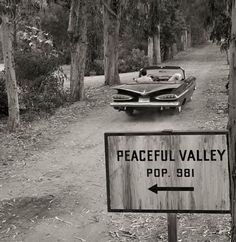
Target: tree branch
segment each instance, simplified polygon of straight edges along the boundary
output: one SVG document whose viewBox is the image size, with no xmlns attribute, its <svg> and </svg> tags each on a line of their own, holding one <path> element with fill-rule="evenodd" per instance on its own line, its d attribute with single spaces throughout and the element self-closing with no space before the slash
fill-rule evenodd
<svg viewBox="0 0 236 242">
<path fill-rule="evenodd" d="M 64 0 L 55 0 L 54 3 L 64 8 L 70 9 L 70 2 L 66 0 L 62 1 Z"/>
<path fill-rule="evenodd" d="M 102 2 L 104 6 L 109 13 L 116 18 L 118 18 L 117 14 L 114 12 L 104 0 L 102 0 Z"/>
</svg>

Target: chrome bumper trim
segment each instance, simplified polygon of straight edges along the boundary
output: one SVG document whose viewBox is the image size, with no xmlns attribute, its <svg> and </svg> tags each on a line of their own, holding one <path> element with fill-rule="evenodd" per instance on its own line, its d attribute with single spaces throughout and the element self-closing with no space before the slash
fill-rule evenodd
<svg viewBox="0 0 236 242">
<path fill-rule="evenodd" d="M 133 103 L 129 102 L 113 102 L 109 104 L 113 107 L 121 108 L 130 107 L 148 107 L 176 107 L 181 106 L 180 102 L 176 101 L 174 102 L 146 102 L 148 103 L 142 102 L 137 102 Z"/>
</svg>

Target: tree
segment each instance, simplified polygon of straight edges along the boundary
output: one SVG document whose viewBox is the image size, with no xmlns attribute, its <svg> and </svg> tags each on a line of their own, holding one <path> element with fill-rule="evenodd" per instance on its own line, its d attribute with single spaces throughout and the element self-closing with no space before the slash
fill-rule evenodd
<svg viewBox="0 0 236 242">
<path fill-rule="evenodd" d="M 70 86 L 71 96 L 74 101 L 80 100 L 84 100 L 84 76 L 86 59 L 87 45 L 87 0 L 72 0 L 71 3 L 69 19 L 68 32 L 69 37 L 70 41 L 71 53 L 71 59 L 70 82 Z"/>
<path fill-rule="evenodd" d="M 187 38 L 186 33 L 187 29 L 186 22 L 184 18 L 183 13 L 181 12 L 179 4 L 174 0 L 162 0 L 162 3 L 160 12 L 161 34 L 161 42 L 162 56 L 163 60 L 169 59 L 173 57 L 173 56 L 177 51 L 177 45 L 179 48 L 178 50 L 183 50 L 184 48 L 183 47 L 187 48 Z M 183 46 L 178 46 L 180 42 Z"/>
<path fill-rule="evenodd" d="M 131 45 L 132 42 L 133 47 L 129 47 L 130 49 L 134 48 L 138 48 L 145 51 L 149 57 L 149 64 L 152 65 L 153 63 L 153 54 L 155 57 L 155 61 L 157 64 L 161 60 L 165 60 L 173 57 L 173 55 L 177 53 L 176 43 L 180 42 L 179 40 L 181 37 L 182 32 L 186 27 L 184 16 L 180 8 L 179 3 L 175 0 L 160 0 L 156 1 L 152 0 L 139 0 L 137 1 L 133 0 L 129 0 L 125 13 L 125 16 L 123 16 L 121 24 L 121 38 L 123 44 L 124 42 L 126 47 Z M 156 47 L 153 51 L 153 36 L 156 36 Z M 158 61 L 156 56 L 159 56 Z M 160 41 L 158 40 L 160 35 Z M 149 43 L 149 49 L 148 46 L 148 41 Z"/>
<path fill-rule="evenodd" d="M 232 223 L 231 240 L 232 242 L 236 241 L 236 205 L 235 201 L 236 193 L 236 182 L 235 178 L 236 178 L 235 174 L 236 168 L 236 109 L 235 111 L 236 103 L 236 57 L 235 59 L 236 53 L 236 5 L 234 0 L 232 3 L 232 23 L 231 38 L 232 40 L 230 46 L 230 72 L 229 95 L 229 123 L 228 125 L 230 133 L 230 144 L 229 142 L 230 148 L 230 170 L 231 178 L 230 176 L 231 182 L 231 207 Z"/>
<path fill-rule="evenodd" d="M 149 29 L 148 46 L 148 50 L 149 64 L 152 65 L 156 65 L 161 63 L 161 43 L 160 45 L 161 37 L 160 15 L 161 7 L 161 0 L 149 0 L 149 3 L 147 4 L 148 12 L 148 23 Z"/>
<path fill-rule="evenodd" d="M 15 130 L 20 124 L 19 104 L 18 97 L 18 90 L 15 70 L 14 49 L 16 46 L 16 26 L 18 22 L 21 23 L 23 18 L 24 19 L 34 14 L 31 13 L 37 11 L 41 8 L 45 8 L 46 0 L 36 0 L 32 1 L 26 0 L 18 1 L 20 0 L 0 0 L 0 11 L 1 29 L 0 27 L 1 35 L 2 47 L 4 63 L 5 67 L 6 85 L 8 101 L 8 129 L 11 131 Z M 34 20 L 38 21 L 37 20 L 34 15 Z"/>
<path fill-rule="evenodd" d="M 69 49 L 69 41 L 67 33 L 68 26 L 69 14 L 70 6 L 63 6 L 56 4 L 51 3 L 49 7 L 40 13 L 41 25 L 41 29 L 45 31 L 46 32 L 51 34 L 53 38 L 53 43 L 55 47 L 58 51 L 62 52 L 64 56 L 66 55 Z"/>
<path fill-rule="evenodd" d="M 208 17 L 209 13 L 209 3 L 216 0 L 205 1 L 207 0 L 177 0 L 180 9 L 185 19 L 186 25 L 188 27 L 189 39 L 191 36 L 191 38 L 190 42 L 194 45 L 200 44 L 206 41 L 207 37 L 208 39 L 207 33 L 208 27 L 206 24 L 206 18 Z"/>
<path fill-rule="evenodd" d="M 110 85 L 119 84 L 120 80 L 118 70 L 118 56 L 119 38 L 120 22 L 122 9 L 124 5 L 124 0 L 103 0 L 103 12 L 104 34 L 104 67 L 105 81 L 105 85 Z"/>
<path fill-rule="evenodd" d="M 103 52 L 104 54 L 103 47 L 103 19 L 102 6 L 100 2 L 96 0 L 94 0 L 92 4 L 91 3 L 89 8 L 88 15 L 88 48 L 87 52 L 86 69 L 86 74 L 88 74 L 92 71 L 94 71 L 98 74 L 103 74 Z"/>
<path fill-rule="evenodd" d="M 231 11 L 230 13 L 231 7 L 228 2 L 227 0 L 223 1 L 215 0 L 208 3 L 209 7 L 209 13 L 206 22 L 207 25 L 212 27 L 212 29 L 210 39 L 214 42 L 216 42 L 219 46 L 220 44 L 220 50 L 226 52 L 227 60 L 228 65 L 229 63 L 228 51 L 230 46 L 231 32 Z"/>
<path fill-rule="evenodd" d="M 1 1 L 0 4 L 1 27 L 2 47 L 4 61 L 6 78 L 6 85 L 8 101 L 8 128 L 11 132 L 16 129 L 20 122 L 19 108 L 18 93 L 14 63 L 13 37 L 14 35 L 14 23 L 16 15 L 16 1 Z"/>
</svg>

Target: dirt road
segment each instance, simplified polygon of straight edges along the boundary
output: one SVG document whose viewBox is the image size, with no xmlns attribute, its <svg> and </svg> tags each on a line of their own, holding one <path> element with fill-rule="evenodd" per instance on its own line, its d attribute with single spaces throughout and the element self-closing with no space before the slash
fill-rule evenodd
<svg viewBox="0 0 236 242">
<path fill-rule="evenodd" d="M 186 104 L 182 112 L 176 116 L 168 112 L 141 113 L 133 117 L 129 117 L 112 109 L 108 106 L 90 112 L 88 116 L 82 118 L 65 129 L 62 135 L 56 137 L 49 146 L 40 151 L 32 151 L 23 168 L 17 168 L 12 172 L 10 177 L 1 180 L 0 198 L 4 200 L 3 209 L 9 212 L 9 216 L 2 222 L 0 237 L 1 241 L 51 242 L 58 241 L 92 241 L 154 241 L 154 237 L 158 238 L 156 241 L 166 241 L 165 215 L 135 215 L 107 214 L 106 209 L 106 194 L 105 177 L 104 144 L 103 137 L 105 132 L 122 131 L 157 131 L 165 129 L 179 130 L 225 128 L 227 119 L 226 114 L 222 112 L 216 113 L 218 98 L 225 95 L 223 88 L 224 84 L 222 79 L 227 76 L 227 67 L 225 58 L 214 45 L 210 44 L 202 47 L 192 49 L 180 54 L 170 63 L 181 65 L 186 71 L 186 75 L 193 75 L 197 77 L 197 89 L 194 94 L 192 102 Z M 140 229 L 135 236 L 126 231 L 136 222 Z M 191 234 L 185 239 L 183 234 L 180 241 L 203 241 L 201 235 L 195 240 Z M 211 88 L 219 86 L 219 95 L 211 96 Z M 184 223 L 191 224 L 191 217 L 186 216 L 179 219 Z M 228 241 L 224 235 L 222 239 L 210 240 L 208 241 Z M 129 75 L 122 75 L 122 81 L 126 81 Z M 215 217 L 208 221 L 212 225 Z M 138 233 L 143 233 L 142 237 L 138 238 Z M 217 126 L 210 126 L 213 121 Z M 203 221 L 199 214 L 199 221 Z M 153 221 L 160 223 L 154 225 Z"/>
</svg>

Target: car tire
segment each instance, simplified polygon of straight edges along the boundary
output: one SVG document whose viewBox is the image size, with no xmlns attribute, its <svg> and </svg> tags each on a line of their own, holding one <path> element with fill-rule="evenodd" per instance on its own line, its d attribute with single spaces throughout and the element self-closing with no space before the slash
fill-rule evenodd
<svg viewBox="0 0 236 242">
<path fill-rule="evenodd" d="M 134 114 L 134 109 L 132 108 L 126 108 L 126 110 L 125 111 L 128 116 L 133 116 Z"/>
<path fill-rule="evenodd" d="M 182 105 L 180 106 L 179 106 L 176 108 L 179 114 L 180 112 L 181 114 L 182 109 Z"/>
</svg>

